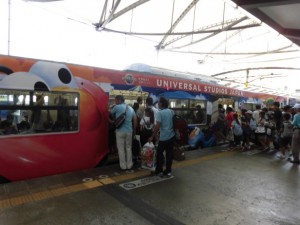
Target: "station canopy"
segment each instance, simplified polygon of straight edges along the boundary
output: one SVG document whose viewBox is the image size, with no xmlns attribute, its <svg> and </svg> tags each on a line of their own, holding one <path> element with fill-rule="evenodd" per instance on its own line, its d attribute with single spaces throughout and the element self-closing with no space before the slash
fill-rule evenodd
<svg viewBox="0 0 300 225">
<path fill-rule="evenodd" d="M 67 18 L 77 22 L 86 24 L 92 27 L 99 37 L 106 35 L 126 37 L 126 46 L 134 43 L 136 49 L 145 49 L 144 55 L 150 54 L 148 49 L 152 49 L 156 56 L 151 66 L 192 73 L 199 76 L 203 75 L 210 76 L 222 85 L 243 90 L 290 96 L 297 96 L 296 91 L 297 87 L 295 83 L 300 69 L 299 59 L 300 55 L 298 31 L 295 27 L 286 27 L 294 21 L 299 21 L 298 14 L 300 6 L 299 1 L 278 1 L 274 0 L 268 1 L 186 0 L 69 0 L 52 1 L 42 0 L 26 1 L 30 5 L 38 5 L 44 9 L 59 13 Z M 275 19 L 282 15 L 286 16 L 284 22 L 275 23 Z M 279 10 L 280 5 L 289 8 L 284 10 Z M 98 43 L 95 38 L 95 46 L 101 43 L 101 37 Z M 144 62 L 141 56 L 141 62 L 148 64 L 149 60 Z M 297 11 L 297 15 L 291 13 Z"/>
</svg>

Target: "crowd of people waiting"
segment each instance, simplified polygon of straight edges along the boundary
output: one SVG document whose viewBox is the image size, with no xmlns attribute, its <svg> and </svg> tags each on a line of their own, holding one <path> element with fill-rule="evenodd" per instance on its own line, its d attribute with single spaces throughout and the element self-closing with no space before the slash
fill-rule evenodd
<svg viewBox="0 0 300 225">
<path fill-rule="evenodd" d="M 117 119 L 125 112 L 125 119 L 121 126 L 110 129 L 110 146 L 113 151 L 118 151 L 120 170 L 127 172 L 133 172 L 133 168 L 135 167 L 137 158 L 139 155 L 139 149 L 147 143 L 155 143 L 157 151 L 155 159 L 157 163 L 153 172 L 155 174 L 162 177 L 170 177 L 172 172 L 173 148 L 175 133 L 173 129 L 173 118 L 174 112 L 168 108 L 169 104 L 168 100 L 161 96 L 158 102 L 158 109 L 154 107 L 152 98 L 150 97 L 146 98 L 145 107 L 141 107 L 142 103 L 140 98 L 131 106 L 125 103 L 124 96 L 118 94 L 115 98 L 115 103 L 110 110 L 110 124 L 113 125 Z M 137 155 L 135 154 L 134 147 L 134 141 L 137 137 L 139 135 Z"/>
<path fill-rule="evenodd" d="M 279 151 L 278 158 L 283 159 L 288 158 L 290 162 L 299 164 L 299 160 L 300 140 L 299 136 L 300 126 L 300 104 L 295 104 L 293 107 L 288 105 L 281 108 L 279 102 L 274 102 L 271 108 L 262 108 L 259 104 L 254 111 L 243 109 L 239 112 L 235 112 L 232 107 L 227 107 L 225 111 L 221 104 L 218 109 L 218 120 L 212 125 L 212 129 L 218 141 L 229 142 L 229 147 L 232 149 L 239 149 L 243 151 L 251 150 L 252 146 L 259 148 L 264 151 Z"/>
</svg>

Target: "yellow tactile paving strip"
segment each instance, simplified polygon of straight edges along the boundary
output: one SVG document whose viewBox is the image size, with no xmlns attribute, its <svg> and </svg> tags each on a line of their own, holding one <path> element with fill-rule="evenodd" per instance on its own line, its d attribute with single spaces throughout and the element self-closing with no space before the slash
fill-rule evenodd
<svg viewBox="0 0 300 225">
<path fill-rule="evenodd" d="M 28 194 L 1 200 L 0 201 L 0 209 L 4 209 L 24 204 L 31 202 L 35 202 L 71 193 L 91 189 L 96 188 L 101 186 L 110 184 L 117 183 L 128 180 L 149 175 L 149 171 L 145 170 L 140 170 L 142 171 L 137 171 L 133 173 L 117 175 L 113 177 L 103 178 L 96 180 L 94 180 L 87 182 L 49 190 L 42 191 L 35 193 L 30 193 Z M 177 168 L 194 164 L 204 161 L 210 160 L 226 156 L 229 156 L 236 153 L 234 152 L 221 152 L 223 153 L 218 153 L 206 156 L 202 156 L 198 158 L 186 160 L 179 162 L 174 161 L 174 164 L 173 168 Z"/>
</svg>

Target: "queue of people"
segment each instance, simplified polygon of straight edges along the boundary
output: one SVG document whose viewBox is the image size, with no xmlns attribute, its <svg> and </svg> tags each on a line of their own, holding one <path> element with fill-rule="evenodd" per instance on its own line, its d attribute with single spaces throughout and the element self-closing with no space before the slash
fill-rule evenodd
<svg viewBox="0 0 300 225">
<path fill-rule="evenodd" d="M 254 111 L 242 109 L 240 113 L 235 112 L 231 107 L 227 107 L 226 111 L 219 105 L 219 115 L 215 124 L 213 125 L 215 134 L 219 141 L 223 141 L 224 143 L 225 137 L 229 142 L 229 147 L 243 151 L 250 150 L 254 145 L 264 151 L 278 151 L 278 158 L 283 159 L 288 159 L 292 163 L 299 164 L 299 158 L 300 140 L 299 136 L 300 128 L 300 104 L 296 104 L 292 107 L 288 105 L 281 109 L 279 102 L 274 102 L 271 108 L 262 108 L 258 105 Z M 242 132 L 239 131 L 239 127 L 241 127 Z"/>
<path fill-rule="evenodd" d="M 145 108 L 141 107 L 141 100 L 139 99 L 131 106 L 125 103 L 124 97 L 118 94 L 115 98 L 115 105 L 110 110 L 110 124 L 113 124 L 116 118 L 126 111 L 126 117 L 123 124 L 114 131 L 116 136 L 115 140 L 119 158 L 119 166 L 122 171 L 133 172 L 134 167 L 133 146 L 133 140 L 136 139 L 136 135 L 139 134 L 139 140 L 142 147 L 148 143 L 153 143 L 156 147 L 156 168 L 154 174 L 163 177 L 170 177 L 171 175 L 172 169 L 174 141 L 175 133 L 173 129 L 173 118 L 174 112 L 168 108 L 169 104 L 167 99 L 160 97 L 158 104 L 159 109 L 155 108 L 153 104 L 153 100 L 151 97 L 147 97 L 145 103 Z M 166 167 L 164 171 L 163 167 L 165 161 Z M 166 156 L 164 158 L 164 151 Z"/>
<path fill-rule="evenodd" d="M 279 153 L 278 158 L 283 159 L 289 157 L 291 163 L 299 163 L 299 154 L 300 110 L 300 104 L 297 104 L 293 107 L 286 106 L 280 110 L 278 102 L 274 102 L 272 107 L 269 109 L 257 106 L 254 111 L 242 109 L 240 113 L 235 112 L 232 107 L 227 107 L 225 111 L 220 104 L 218 111 L 219 115 L 215 124 L 214 133 L 217 139 L 224 142 L 229 141 L 230 148 L 239 149 L 244 152 L 250 150 L 255 146 L 264 151 L 277 150 Z M 153 99 L 149 96 L 145 102 L 145 107 L 139 107 L 142 105 L 139 98 L 136 103 L 132 107 L 126 104 L 123 96 L 119 95 L 115 97 L 115 105 L 110 111 L 112 116 L 109 122 L 113 123 L 114 119 L 126 111 L 126 118 L 123 125 L 115 130 L 116 139 L 116 147 L 119 157 L 120 169 L 126 171 L 131 172 L 135 163 L 132 151 L 133 147 L 132 142 L 136 139 L 136 135 L 139 134 L 140 149 L 148 143 L 153 143 L 156 147 L 157 154 L 156 156 L 157 164 L 154 173 L 161 176 L 171 176 L 175 133 L 173 127 L 173 118 L 174 112 L 169 109 L 168 100 L 162 97 L 158 101 L 159 110 L 153 106 Z M 163 169 L 164 162 L 166 168 Z"/>
</svg>

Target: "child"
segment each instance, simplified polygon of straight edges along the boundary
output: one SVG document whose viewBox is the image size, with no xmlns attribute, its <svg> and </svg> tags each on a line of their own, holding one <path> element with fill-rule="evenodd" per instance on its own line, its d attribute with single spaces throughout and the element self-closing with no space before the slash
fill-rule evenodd
<svg viewBox="0 0 300 225">
<path fill-rule="evenodd" d="M 283 116 L 283 124 L 281 130 L 281 145 L 280 149 L 281 153 L 278 157 L 281 159 L 285 159 L 286 152 L 288 155 L 289 151 L 288 153 L 289 148 L 288 148 L 291 143 L 293 132 L 293 127 L 290 120 L 291 116 L 289 113 L 284 113 Z"/>
</svg>

